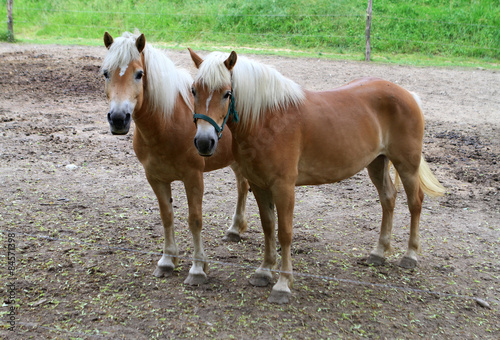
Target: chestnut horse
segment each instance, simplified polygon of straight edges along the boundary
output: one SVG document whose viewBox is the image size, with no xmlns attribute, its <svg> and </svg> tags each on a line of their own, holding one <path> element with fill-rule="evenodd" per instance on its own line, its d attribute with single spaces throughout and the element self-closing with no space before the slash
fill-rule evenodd
<svg viewBox="0 0 500 340">
<path fill-rule="evenodd" d="M 411 228 L 407 252 L 400 262 L 401 266 L 411 268 L 417 265 L 417 253 L 420 249 L 419 222 L 424 193 L 433 196 L 443 195 L 444 189 L 431 172 L 422 156 L 422 142 L 424 131 L 424 119 L 417 97 L 399 86 L 380 79 L 364 78 L 330 91 L 319 92 L 307 91 L 272 68 L 243 57 L 238 58 L 234 50 L 231 54 L 212 52 L 204 60 L 190 49 L 191 57 L 199 70 L 193 85 L 194 105 L 197 121 L 196 146 L 201 156 L 212 156 L 225 137 L 219 140 L 216 131 L 224 120 L 232 133 L 234 157 L 248 181 L 257 201 L 265 238 L 265 249 L 263 262 L 249 281 L 254 285 L 266 286 L 272 278 L 271 270 L 276 266 L 275 222 L 274 211 L 276 206 L 278 221 L 278 238 L 282 251 L 281 271 L 269 297 L 270 302 L 287 303 L 291 296 L 290 288 L 293 281 L 291 255 L 293 215 L 296 186 L 333 183 L 349 177 L 365 168 L 378 191 L 383 212 L 380 237 L 368 260 L 371 264 L 382 264 L 385 255 L 391 251 L 391 235 L 394 206 L 397 192 L 390 177 L 389 166 L 391 161 L 399 175 L 406 191 L 411 218 Z"/>
<path fill-rule="evenodd" d="M 178 262 L 179 253 L 174 237 L 171 183 L 177 179 L 184 183 L 188 204 L 189 213 L 188 222 L 194 243 L 193 264 L 184 283 L 191 284 L 199 284 L 206 281 L 206 272 L 208 268 L 201 238 L 202 222 L 202 201 L 204 189 L 203 172 L 215 170 L 231 165 L 236 175 L 238 191 L 237 205 L 231 228 L 226 233 L 225 240 L 238 240 L 240 234 L 246 230 L 245 207 L 248 190 L 248 183 L 242 176 L 232 156 L 231 146 L 232 140 L 228 138 L 221 142 L 220 148 L 211 159 L 199 157 L 192 140 L 196 132 L 192 122 L 193 100 L 190 89 L 192 78 L 187 71 L 176 68 L 173 62 L 162 52 L 146 43 L 144 34 L 126 32 L 115 41 L 107 31 L 104 36 L 104 44 L 109 50 L 105 58 L 101 69 L 105 79 L 105 90 L 110 106 L 108 117 L 111 132 L 118 135 L 128 133 L 132 118 L 136 124 L 133 139 L 133 147 L 137 157 L 142 164 L 148 181 L 157 197 L 164 230 L 164 242 L 163 255 L 158 262 L 154 275 L 158 277 L 169 276 Z"/>
</svg>

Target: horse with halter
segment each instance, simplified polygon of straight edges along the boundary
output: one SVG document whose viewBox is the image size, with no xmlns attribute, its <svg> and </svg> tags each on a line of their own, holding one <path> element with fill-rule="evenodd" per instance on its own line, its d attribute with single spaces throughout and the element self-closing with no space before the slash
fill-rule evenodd
<svg viewBox="0 0 500 340">
<path fill-rule="evenodd" d="M 437 196 L 444 194 L 444 189 L 431 172 L 422 155 L 422 143 L 424 131 L 424 119 L 418 97 L 397 85 L 380 79 L 368 78 L 358 79 L 336 89 L 318 92 L 306 90 L 271 67 L 237 55 L 233 50 L 232 54 L 213 52 L 203 59 L 189 48 L 193 60 L 198 70 L 193 86 L 195 116 L 197 130 L 194 142 L 200 155 L 208 157 L 213 155 L 227 136 L 220 137 L 225 123 L 232 134 L 234 157 L 248 181 L 257 201 L 265 238 L 265 249 L 263 261 L 250 280 L 253 285 L 262 286 L 269 284 L 272 278 L 271 270 L 276 266 L 275 207 L 278 219 L 278 239 L 281 246 L 281 268 L 278 280 L 269 297 L 269 302 L 286 303 L 290 300 L 293 279 L 291 255 L 293 216 L 295 197 L 294 187 L 338 182 L 355 174 L 365 168 L 378 191 L 383 212 L 380 237 L 368 259 L 368 263 L 381 264 L 392 250 L 391 241 L 393 214 L 397 191 L 390 176 L 389 165 L 393 164 L 403 184 L 407 197 L 411 218 L 408 248 L 399 265 L 410 269 L 417 265 L 417 254 L 420 249 L 419 222 L 424 195 Z"/>
<path fill-rule="evenodd" d="M 182 181 L 185 188 L 189 209 L 188 224 L 194 240 L 193 264 L 184 283 L 191 284 L 199 284 L 206 281 L 207 259 L 203 247 L 201 236 L 202 224 L 203 172 L 211 171 L 231 165 L 237 179 L 238 195 L 236 211 L 234 215 L 232 225 L 226 233 L 225 240 L 240 240 L 240 234 L 246 230 L 245 206 L 248 186 L 232 156 L 232 139 L 228 138 L 221 142 L 218 150 L 212 158 L 200 157 L 192 142 L 196 131 L 192 123 L 193 99 L 190 89 L 193 80 L 187 71 L 178 68 L 164 53 L 147 43 L 144 34 L 126 32 L 115 40 L 107 31 L 104 36 L 104 44 L 109 50 L 103 62 L 101 70 L 105 78 L 105 92 L 109 102 L 110 108 L 107 116 L 111 131 L 115 136 L 128 133 L 132 119 L 135 123 L 133 147 L 137 157 L 142 164 L 148 181 L 157 197 L 164 230 L 164 240 L 163 255 L 158 263 L 153 275 L 161 277 L 170 275 L 179 261 L 179 253 L 174 234 L 171 183 L 176 180 Z"/>
</svg>

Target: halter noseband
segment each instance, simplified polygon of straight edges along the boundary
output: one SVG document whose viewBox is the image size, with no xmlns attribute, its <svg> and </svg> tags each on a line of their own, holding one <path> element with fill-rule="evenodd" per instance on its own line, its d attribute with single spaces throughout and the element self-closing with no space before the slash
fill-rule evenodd
<svg viewBox="0 0 500 340">
<path fill-rule="evenodd" d="M 206 121 L 212 125 L 215 129 L 218 137 L 218 139 L 220 139 L 222 135 L 223 129 L 227 121 L 229 116 L 233 116 L 232 117 L 233 120 L 236 124 L 239 120 L 238 114 L 235 108 L 235 100 L 232 89 L 231 90 L 231 98 L 227 113 L 221 126 L 219 128 L 219 125 L 211 118 L 206 115 L 200 114 L 193 112 L 194 123 L 196 124 L 198 119 L 201 119 Z"/>
</svg>

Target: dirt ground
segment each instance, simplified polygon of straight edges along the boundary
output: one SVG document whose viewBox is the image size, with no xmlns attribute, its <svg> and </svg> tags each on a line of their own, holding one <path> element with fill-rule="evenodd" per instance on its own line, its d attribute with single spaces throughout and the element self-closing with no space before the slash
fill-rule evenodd
<svg viewBox="0 0 500 340">
<path fill-rule="evenodd" d="M 182 284 L 191 265 L 186 258 L 170 278 L 156 279 L 152 274 L 162 249 L 163 233 L 156 199 L 132 150 L 132 135 L 111 136 L 106 119 L 107 107 L 99 68 L 106 51 L 104 47 L 11 45 L 0 44 L 0 193 L 1 312 L 0 337 L 14 339 L 78 338 L 89 339 L 208 338 L 226 339 L 411 338 L 500 339 L 500 185 L 499 178 L 500 146 L 500 71 L 478 69 L 426 68 L 380 64 L 261 56 L 250 56 L 273 66 L 308 89 L 328 89 L 365 75 L 383 77 L 421 95 L 427 123 L 423 154 L 448 193 L 440 199 L 425 199 L 421 225 L 422 251 L 417 269 L 405 270 L 396 265 L 407 247 L 409 217 L 403 192 L 398 197 L 393 234 L 394 253 L 382 267 L 366 266 L 366 258 L 378 238 L 381 211 L 376 192 L 365 171 L 337 184 L 297 188 L 294 227 L 293 258 L 295 277 L 292 302 L 285 306 L 271 305 L 266 300 L 271 288 L 250 286 L 248 279 L 262 259 L 263 241 L 255 200 L 249 195 L 247 214 L 250 226 L 241 243 L 226 243 L 221 239 L 231 221 L 236 195 L 234 175 L 228 168 L 205 175 L 203 244 L 211 260 L 208 284 L 193 287 Z M 191 256 L 192 243 L 187 224 L 187 205 L 181 182 L 173 186 L 176 238 L 184 257 Z M 170 58 L 195 73 L 187 51 L 169 51 Z M 15 261 L 9 269 L 7 249 L 14 249 Z M 16 321 L 12 332 L 8 321 Z M 6 231 L 17 232 L 10 239 Z"/>
</svg>

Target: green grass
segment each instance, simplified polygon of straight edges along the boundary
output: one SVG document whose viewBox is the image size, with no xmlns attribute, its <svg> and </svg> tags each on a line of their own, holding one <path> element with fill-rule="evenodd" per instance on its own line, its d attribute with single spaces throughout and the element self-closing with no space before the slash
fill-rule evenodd
<svg viewBox="0 0 500 340">
<path fill-rule="evenodd" d="M 365 45 L 365 27 L 367 0 L 203 0 L 146 1 L 142 0 L 95 0 L 91 1 L 75 0 L 15 0 L 14 5 L 14 28 L 17 40 L 29 42 L 46 42 L 100 44 L 105 30 L 116 36 L 127 30 L 132 32 L 136 27 L 146 34 L 147 40 L 173 47 L 189 46 L 207 49 L 246 49 L 276 53 L 323 56 L 334 58 L 364 59 Z M 404 1 L 374 1 L 372 25 L 372 60 L 418 64 L 483 65 L 497 67 L 500 59 L 500 6 L 497 0 L 426 0 Z M 1 6 L 0 16 L 6 18 L 6 6 Z"/>
</svg>

